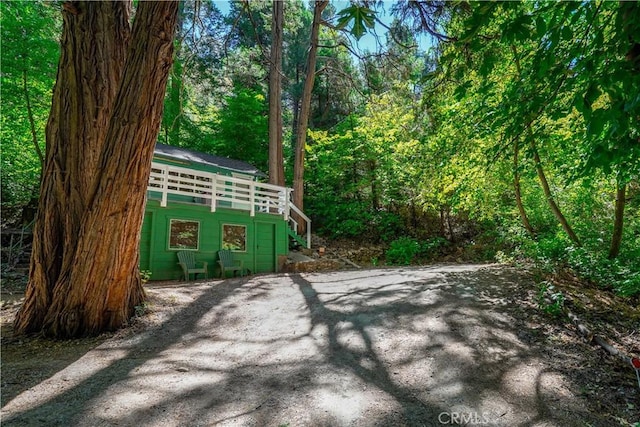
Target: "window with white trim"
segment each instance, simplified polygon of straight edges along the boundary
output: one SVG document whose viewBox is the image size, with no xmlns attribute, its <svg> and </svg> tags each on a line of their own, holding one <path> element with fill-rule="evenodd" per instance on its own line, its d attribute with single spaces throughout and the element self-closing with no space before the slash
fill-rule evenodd
<svg viewBox="0 0 640 427">
<path fill-rule="evenodd" d="M 247 232 L 247 227 L 243 225 L 223 224 L 222 235 L 222 249 L 228 249 L 233 251 L 246 252 Z"/>
<path fill-rule="evenodd" d="M 199 231 L 200 225 L 199 221 L 175 219 L 170 219 L 169 245 L 169 249 L 182 250 L 198 250 L 199 246 Z"/>
</svg>

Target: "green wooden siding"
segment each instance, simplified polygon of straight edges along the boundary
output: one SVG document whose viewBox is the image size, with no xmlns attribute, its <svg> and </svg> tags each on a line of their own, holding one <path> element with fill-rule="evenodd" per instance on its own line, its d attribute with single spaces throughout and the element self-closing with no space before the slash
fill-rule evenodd
<svg viewBox="0 0 640 427">
<path fill-rule="evenodd" d="M 196 261 L 208 261 L 209 276 L 219 275 L 217 264 L 217 252 L 222 246 L 222 224 L 246 225 L 247 229 L 247 250 L 243 252 L 234 252 L 234 256 L 244 261 L 244 266 L 253 272 L 262 272 L 277 271 L 277 257 L 288 253 L 287 225 L 281 216 L 262 213 L 256 213 L 255 217 L 251 217 L 249 212 L 220 208 L 213 214 L 208 206 L 180 203 L 170 201 L 167 207 L 162 208 L 157 200 L 148 200 L 141 236 L 141 248 L 140 269 L 152 271 L 151 280 L 168 280 L 179 279 L 182 273 L 177 260 L 176 250 L 169 249 L 169 241 L 170 219 L 199 221 L 200 225 L 199 234 L 199 247 L 196 253 Z"/>
<path fill-rule="evenodd" d="M 150 270 L 150 258 L 152 246 L 151 243 L 152 239 L 153 219 L 153 212 L 146 211 L 144 216 L 143 227 L 142 225 L 140 244 L 140 270 Z"/>
</svg>

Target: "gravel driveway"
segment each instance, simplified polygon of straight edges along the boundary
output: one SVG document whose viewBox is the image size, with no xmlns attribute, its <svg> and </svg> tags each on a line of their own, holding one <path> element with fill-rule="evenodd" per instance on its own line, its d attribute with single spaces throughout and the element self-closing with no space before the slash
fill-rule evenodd
<svg viewBox="0 0 640 427">
<path fill-rule="evenodd" d="M 202 283 L 150 287 L 151 312 L 134 325 L 85 353 L 47 379 L 18 394 L 2 408 L 2 425 L 91 426 L 375 426 L 415 425 L 556 426 L 603 425 L 597 415 L 589 413 L 564 376 L 556 370 L 543 348 L 530 343 L 535 331 L 527 327 L 528 308 L 515 304 L 532 285 L 530 277 L 504 267 L 469 265 L 442 265 L 433 267 L 382 269 L 306 274 L 267 275 Z"/>
</svg>

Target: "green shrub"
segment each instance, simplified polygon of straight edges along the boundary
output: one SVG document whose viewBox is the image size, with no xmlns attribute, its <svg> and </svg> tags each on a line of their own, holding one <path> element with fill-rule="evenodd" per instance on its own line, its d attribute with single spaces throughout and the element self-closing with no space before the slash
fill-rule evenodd
<svg viewBox="0 0 640 427">
<path fill-rule="evenodd" d="M 596 283 L 601 287 L 611 289 L 620 295 L 627 296 L 640 295 L 640 266 L 636 260 L 621 257 L 613 260 L 606 258 L 606 254 L 593 248 L 589 249 L 583 247 L 579 248 L 570 248 L 567 252 L 567 265 L 581 277 Z"/>
<path fill-rule="evenodd" d="M 615 285 L 615 289 L 617 293 L 623 296 L 631 296 L 640 295 L 640 272 L 636 271 L 628 276 L 628 277 L 619 281 Z"/>
<path fill-rule="evenodd" d="M 322 217 L 322 229 L 323 233 L 333 238 L 351 238 L 361 236 L 367 232 L 370 220 L 370 215 L 363 204 L 355 202 L 346 202 L 330 203 L 316 208 L 317 213 Z"/>
<path fill-rule="evenodd" d="M 535 257 L 541 260 L 546 259 L 554 260 L 558 261 L 566 259 L 567 248 L 571 245 L 563 233 L 557 233 L 559 234 L 548 236 L 541 236 L 537 244 L 534 244 L 534 253 Z"/>
<path fill-rule="evenodd" d="M 555 317 L 559 316 L 562 312 L 565 300 L 564 296 L 560 291 L 556 291 L 554 285 L 547 282 L 543 282 L 539 284 L 538 296 L 538 306 L 542 311 Z"/>
<path fill-rule="evenodd" d="M 143 284 L 147 283 L 150 279 L 152 275 L 152 272 L 149 270 L 140 270 L 140 273 L 141 281 Z"/>
<path fill-rule="evenodd" d="M 379 237 L 380 241 L 387 242 L 391 241 L 401 234 L 404 228 L 402 218 L 396 214 L 384 211 L 379 211 L 374 214 L 372 221 L 372 232 Z"/>
<path fill-rule="evenodd" d="M 446 239 L 442 237 L 436 237 L 427 240 L 420 243 L 420 247 L 419 256 L 429 259 L 435 258 L 438 256 L 443 255 L 445 248 L 450 245 L 450 242 Z"/>
<path fill-rule="evenodd" d="M 387 263 L 397 265 L 409 265 L 414 259 L 419 252 L 420 246 L 416 240 L 408 237 L 401 237 L 391 242 L 389 249 L 386 251 L 385 255 Z"/>
</svg>

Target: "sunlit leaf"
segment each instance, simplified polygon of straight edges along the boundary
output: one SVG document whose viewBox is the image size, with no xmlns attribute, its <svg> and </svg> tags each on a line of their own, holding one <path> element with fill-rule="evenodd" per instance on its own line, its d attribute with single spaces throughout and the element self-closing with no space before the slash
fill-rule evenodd
<svg viewBox="0 0 640 427">
<path fill-rule="evenodd" d="M 352 27 L 350 33 L 357 39 L 359 39 L 366 33 L 367 29 L 371 29 L 375 27 L 375 20 L 376 12 L 364 6 L 352 5 L 351 6 L 342 10 L 338 13 L 339 17 L 336 28 L 343 29 L 350 23 L 352 23 Z"/>
</svg>

